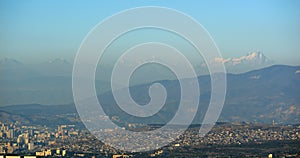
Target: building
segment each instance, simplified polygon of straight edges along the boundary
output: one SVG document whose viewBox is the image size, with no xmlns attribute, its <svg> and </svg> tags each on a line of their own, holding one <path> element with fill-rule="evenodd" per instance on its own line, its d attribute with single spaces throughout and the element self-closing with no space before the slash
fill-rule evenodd
<svg viewBox="0 0 300 158">
<path fill-rule="evenodd" d="M 122 154 L 122 155 L 117 154 L 112 156 L 114 157 L 112 158 L 129 158 L 131 156 L 129 155 Z"/>
<path fill-rule="evenodd" d="M 46 152 L 45 150 L 45 156 L 51 156 L 52 154 L 51 150 L 47 150 Z"/>
<path fill-rule="evenodd" d="M 43 151 L 38 151 L 34 154 L 37 156 L 45 156 L 45 152 Z"/>
<path fill-rule="evenodd" d="M 56 155 L 60 155 L 61 153 L 60 154 L 60 149 L 57 149 L 56 151 Z"/>
<path fill-rule="evenodd" d="M 0 154 L 5 154 L 5 148 L 1 146 L 0 147 Z"/>
<path fill-rule="evenodd" d="M 7 153 L 13 153 L 14 149 L 10 142 L 8 142 L 7 145 Z"/>
<path fill-rule="evenodd" d="M 36 156 L 43 156 L 41 157 L 47 156 L 51 156 L 52 154 L 51 150 L 48 150 L 44 151 L 38 151 L 36 152 Z"/>
<path fill-rule="evenodd" d="M 11 129 L 7 130 L 7 138 L 11 139 L 14 138 L 14 129 Z"/>
<path fill-rule="evenodd" d="M 66 150 L 62 150 L 62 156 L 66 156 L 67 152 Z"/>
<path fill-rule="evenodd" d="M 35 143 L 31 142 L 29 143 L 28 144 L 28 150 L 33 150 L 34 148 L 34 144 Z"/>
</svg>

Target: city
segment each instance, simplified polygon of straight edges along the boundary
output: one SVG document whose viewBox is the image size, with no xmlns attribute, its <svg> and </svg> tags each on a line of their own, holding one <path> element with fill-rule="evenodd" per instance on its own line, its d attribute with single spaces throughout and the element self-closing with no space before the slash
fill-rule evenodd
<svg viewBox="0 0 300 158">
<path fill-rule="evenodd" d="M 0 158 L 34 158 L 38 157 L 103 158 L 253 158 L 300 158 L 300 4 L 300 0 L 250 0 L 246 1 L 228 0 L 179 1 L 167 0 L 135 1 L 89 1 L 31 0 L 27 1 L 9 0 L 0 0 Z"/>
<path fill-rule="evenodd" d="M 4 123 L 2 121 L 0 136 L 0 155 L 8 157 L 11 155 L 43 157 L 60 157 L 62 156 L 71 157 L 157 157 L 163 156 L 170 157 L 180 157 L 184 156 L 193 157 L 200 157 L 239 156 L 234 153 L 234 148 L 239 149 L 244 146 L 244 152 L 239 151 L 240 156 L 251 156 L 265 157 L 270 154 L 276 157 L 296 157 L 300 155 L 300 125 L 279 125 L 275 124 L 271 125 L 243 123 L 218 123 L 204 138 L 198 135 L 199 126 L 191 127 L 182 135 L 178 139 L 166 146 L 154 151 L 144 152 L 128 152 L 117 150 L 105 144 L 98 140 L 85 129 L 79 129 L 74 125 L 60 125 L 56 128 L 50 128 L 46 126 L 27 126 L 23 125 L 18 122 Z M 99 133 L 110 135 L 112 141 L 115 133 L 122 134 L 122 130 L 112 129 L 108 129 Z M 259 153 L 259 147 L 263 149 L 264 144 L 268 148 L 270 153 Z M 164 136 L 171 132 L 175 133 L 179 131 L 174 128 L 167 131 L 160 136 Z M 282 145 L 289 150 L 282 150 Z M 156 140 L 162 140 L 159 135 Z M 125 135 L 123 139 L 128 139 Z M 247 151 L 247 146 L 249 146 L 249 151 Z M 212 150 L 216 148 L 220 150 Z M 229 148 L 231 152 L 227 151 Z"/>
</svg>

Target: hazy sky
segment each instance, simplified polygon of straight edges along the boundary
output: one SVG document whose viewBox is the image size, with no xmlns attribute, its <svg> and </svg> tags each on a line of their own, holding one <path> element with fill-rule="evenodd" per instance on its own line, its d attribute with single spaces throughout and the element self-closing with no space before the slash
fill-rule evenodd
<svg viewBox="0 0 300 158">
<path fill-rule="evenodd" d="M 300 0 L 254 0 L 248 1 L 218 0 L 203 1 L 155 0 L 103 1 L 55 0 L 48 1 L 34 0 L 19 1 L 15 0 L 0 0 L 0 58 L 8 57 L 17 59 L 26 62 L 41 62 L 55 58 L 65 58 L 71 61 L 75 56 L 77 50 L 81 42 L 86 35 L 94 26 L 105 18 L 125 9 L 143 6 L 161 6 L 175 9 L 190 15 L 205 27 L 214 39 L 224 57 L 237 57 L 256 50 L 263 52 L 266 56 L 274 60 L 279 63 L 286 64 L 300 65 Z"/>
</svg>

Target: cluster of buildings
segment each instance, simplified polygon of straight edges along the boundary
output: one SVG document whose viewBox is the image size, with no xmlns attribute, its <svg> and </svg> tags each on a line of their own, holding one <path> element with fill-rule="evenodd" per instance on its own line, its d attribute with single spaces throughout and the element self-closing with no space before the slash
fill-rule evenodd
<svg viewBox="0 0 300 158">
<path fill-rule="evenodd" d="M 121 156 L 125 157 L 127 155 L 123 152 L 115 149 L 109 146 L 104 144 L 100 141 L 95 138 L 90 132 L 85 129 L 78 128 L 73 125 L 60 125 L 56 128 L 52 128 L 45 126 L 29 126 L 23 125 L 19 122 L 9 123 L 0 122 L 1 129 L 0 132 L 0 156 L 2 155 L 9 158 L 9 155 L 28 155 L 40 157 L 59 157 L 63 156 L 70 157 L 91 157 L 95 156 L 102 157 L 116 157 Z M 109 129 L 106 131 L 110 131 Z"/>
<path fill-rule="evenodd" d="M 22 125 L 18 122 L 12 123 L 8 123 L 10 124 L 0 122 L 1 127 L 0 134 L 0 155 L 4 155 L 15 154 L 23 155 L 46 156 L 67 156 L 70 149 L 74 149 L 75 146 L 81 145 L 76 143 L 82 139 L 87 141 L 87 138 L 83 138 L 87 135 L 87 132 L 82 132 L 82 130 L 76 129 L 74 125 L 60 125 L 57 129 L 51 128 L 44 126 L 28 126 Z"/>
<path fill-rule="evenodd" d="M 300 126 L 297 127 L 293 126 L 277 126 L 255 125 L 257 126 L 249 125 L 222 125 L 216 127 L 218 128 L 213 128 L 206 136 L 202 137 L 198 137 L 198 130 L 188 130 L 179 140 L 181 145 L 225 145 L 238 144 L 255 143 L 259 144 L 263 142 L 272 141 L 300 140 Z"/>
<path fill-rule="evenodd" d="M 89 157 L 96 156 L 100 157 L 125 156 L 126 153 L 104 144 L 98 140 L 85 129 L 79 129 L 72 125 L 60 125 L 56 128 L 51 128 L 44 126 L 28 126 L 22 125 L 18 122 L 10 123 L 6 123 L 0 122 L 1 129 L 0 132 L 0 155 L 9 155 L 11 154 L 24 155 L 58 157 L 64 156 L 71 157 Z M 300 126 L 266 126 L 262 125 L 258 126 L 254 125 L 237 125 L 227 124 L 215 126 L 205 137 L 200 137 L 198 133 L 199 128 L 192 128 L 187 131 L 177 139 L 171 140 L 174 142 L 148 155 L 151 156 L 157 156 L 163 154 L 165 149 L 172 150 L 184 146 L 219 145 L 258 143 L 267 141 L 280 140 L 300 141 Z M 104 135 L 112 141 L 126 142 L 128 140 L 134 140 L 137 142 L 144 142 L 146 140 L 138 140 L 135 138 L 129 138 L 130 136 L 123 133 L 126 130 L 107 129 L 98 133 Z M 168 141 L 174 138 L 172 135 L 177 135 L 181 131 L 175 128 L 173 129 L 169 129 L 162 133 L 156 136 L 157 142 Z M 114 134 L 123 135 L 122 139 L 114 139 Z M 128 149 L 128 147 L 136 142 L 130 142 L 126 144 Z M 149 146 L 157 144 L 148 144 Z"/>
</svg>

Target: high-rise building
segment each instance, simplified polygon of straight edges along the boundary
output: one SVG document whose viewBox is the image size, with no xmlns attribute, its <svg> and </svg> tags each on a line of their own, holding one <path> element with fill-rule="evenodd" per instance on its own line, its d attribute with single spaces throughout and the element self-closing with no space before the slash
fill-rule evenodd
<svg viewBox="0 0 300 158">
<path fill-rule="evenodd" d="M 66 150 L 62 150 L 62 156 L 66 156 L 67 153 Z"/>
<path fill-rule="evenodd" d="M 17 139 L 17 143 L 20 144 L 24 143 L 23 135 L 19 135 Z"/>
<path fill-rule="evenodd" d="M 7 145 L 7 153 L 13 153 L 14 149 L 10 142 L 8 142 Z"/>
<path fill-rule="evenodd" d="M 5 154 L 5 147 L 4 146 L 0 146 L 0 154 Z"/>
<path fill-rule="evenodd" d="M 30 137 L 33 137 L 34 135 L 34 129 L 30 129 L 28 132 Z"/>
<path fill-rule="evenodd" d="M 24 141 L 24 143 L 27 144 L 29 144 L 29 138 L 28 137 L 26 138 L 25 136 Z"/>
<path fill-rule="evenodd" d="M 7 130 L 7 138 L 11 139 L 14 138 L 14 129 L 11 129 Z"/>
<path fill-rule="evenodd" d="M 5 129 L 6 131 L 5 126 L 3 122 L 1 126 L 1 131 L 5 131 Z"/>
<path fill-rule="evenodd" d="M 28 144 L 28 150 L 33 150 L 34 148 L 34 144 L 35 143 L 31 142 L 29 143 Z"/>
</svg>

